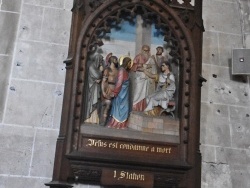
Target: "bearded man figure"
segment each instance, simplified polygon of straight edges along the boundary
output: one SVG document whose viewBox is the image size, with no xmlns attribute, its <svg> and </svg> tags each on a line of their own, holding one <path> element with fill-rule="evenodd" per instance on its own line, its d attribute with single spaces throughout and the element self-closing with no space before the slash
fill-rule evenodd
<svg viewBox="0 0 250 188">
<path fill-rule="evenodd" d="M 144 110 L 146 107 L 146 101 L 145 99 L 148 94 L 148 88 L 150 83 L 149 82 L 149 78 L 145 73 L 140 71 L 141 68 L 146 68 L 146 69 L 151 67 L 152 66 L 147 64 L 147 63 L 150 57 L 150 47 L 147 45 L 143 45 L 142 48 L 141 53 L 140 53 L 134 58 L 133 63 L 131 70 L 133 75 L 132 76 L 132 86 L 133 102 L 132 106 L 134 111 L 144 111 Z"/>
<path fill-rule="evenodd" d="M 164 61 L 167 61 L 167 57 L 165 56 L 163 56 L 164 48 L 160 46 L 159 45 L 156 49 L 156 54 L 151 56 L 151 57 L 153 61 L 155 66 L 156 66 L 157 72 L 158 73 L 162 72 L 161 71 L 161 66 Z"/>
</svg>

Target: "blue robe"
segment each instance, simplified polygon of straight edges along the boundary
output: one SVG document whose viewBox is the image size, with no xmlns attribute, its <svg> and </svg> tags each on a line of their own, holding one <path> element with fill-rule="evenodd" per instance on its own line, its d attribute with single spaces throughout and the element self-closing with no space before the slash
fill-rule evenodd
<svg viewBox="0 0 250 188">
<path fill-rule="evenodd" d="M 118 122 L 122 123 L 126 121 L 128 118 L 130 112 L 130 108 L 129 103 L 130 105 L 129 98 L 129 79 L 128 79 L 122 83 L 122 85 L 121 89 L 119 93 L 112 101 L 112 107 L 110 115 Z"/>
</svg>

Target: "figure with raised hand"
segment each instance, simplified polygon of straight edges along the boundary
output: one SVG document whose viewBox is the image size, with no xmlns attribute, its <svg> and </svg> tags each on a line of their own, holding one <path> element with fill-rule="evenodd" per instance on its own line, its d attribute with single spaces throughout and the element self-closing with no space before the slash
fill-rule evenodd
<svg viewBox="0 0 250 188">
<path fill-rule="evenodd" d="M 145 109 L 146 105 L 146 101 L 145 99 L 148 94 L 149 80 L 147 76 L 146 76 L 144 72 L 140 72 L 139 70 L 144 67 L 145 68 L 150 68 L 150 65 L 147 65 L 147 63 L 150 57 L 150 47 L 147 45 L 143 45 L 142 48 L 141 53 L 140 53 L 134 58 L 133 63 L 131 70 L 132 78 L 132 86 L 133 100 L 132 104 L 134 112 L 135 111 L 142 111 Z"/>
</svg>

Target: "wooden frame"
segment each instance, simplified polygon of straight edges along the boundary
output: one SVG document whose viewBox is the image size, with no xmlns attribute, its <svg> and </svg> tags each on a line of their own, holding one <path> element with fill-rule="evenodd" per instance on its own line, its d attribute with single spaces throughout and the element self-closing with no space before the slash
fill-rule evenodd
<svg viewBox="0 0 250 188">
<path fill-rule="evenodd" d="M 157 0 L 153 1 L 139 0 L 100 0 L 96 1 L 86 0 L 75 0 L 74 2 L 69 52 L 68 58 L 65 62 L 67 71 L 66 76 L 64 98 L 60 132 L 57 142 L 53 178 L 52 182 L 45 184 L 51 188 L 72 187 L 71 183 L 81 183 L 100 184 L 111 187 L 116 186 L 143 187 L 147 188 L 152 187 L 187 187 L 191 188 L 200 187 L 201 167 L 201 155 L 199 150 L 200 120 L 200 103 L 201 83 L 205 80 L 201 77 L 202 35 L 204 30 L 202 19 L 202 0 L 196 0 L 195 5 L 191 5 L 189 0 L 184 0 L 182 5 L 175 0 Z M 173 59 L 179 62 L 180 69 L 179 86 L 179 137 L 176 143 L 167 137 L 165 141 L 151 140 L 143 140 L 135 138 L 103 135 L 94 130 L 87 133 L 82 129 L 82 118 L 84 102 L 84 87 L 87 68 L 86 64 L 89 54 L 103 43 L 99 36 L 100 32 L 107 33 L 110 29 L 110 20 L 116 24 L 126 11 L 131 17 L 143 11 L 142 17 L 146 20 L 152 22 L 165 31 L 165 41 L 171 41 L 175 44 L 172 50 Z M 117 176 L 124 176 L 123 179 L 117 180 Z"/>
</svg>

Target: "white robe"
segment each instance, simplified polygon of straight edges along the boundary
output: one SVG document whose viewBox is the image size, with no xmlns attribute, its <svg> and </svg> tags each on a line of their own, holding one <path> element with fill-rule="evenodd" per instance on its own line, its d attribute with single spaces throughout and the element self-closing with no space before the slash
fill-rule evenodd
<svg viewBox="0 0 250 188">
<path fill-rule="evenodd" d="M 145 73 L 136 71 L 134 74 L 134 81 L 133 100 L 133 105 L 136 104 L 144 99 L 155 91 L 155 81 L 147 76 Z M 148 69 L 147 70 L 153 74 L 156 74 L 157 72 L 157 68 L 155 64 L 153 59 L 150 57 L 146 63 L 145 62 L 144 67 L 145 69 L 147 65 L 151 65 L 152 67 Z"/>
<path fill-rule="evenodd" d="M 143 111 L 149 111 L 154 109 L 154 107 L 159 106 L 160 106 L 164 109 L 167 109 L 169 101 L 169 100 L 173 98 L 173 95 L 176 89 L 175 83 L 175 79 L 173 74 L 171 72 L 169 76 L 168 76 L 163 73 L 160 73 L 159 77 L 156 91 L 154 93 L 150 95 L 146 98 L 147 104 L 147 106 L 145 110 Z M 170 81 L 169 86 L 168 84 L 166 88 L 167 79 Z"/>
</svg>

